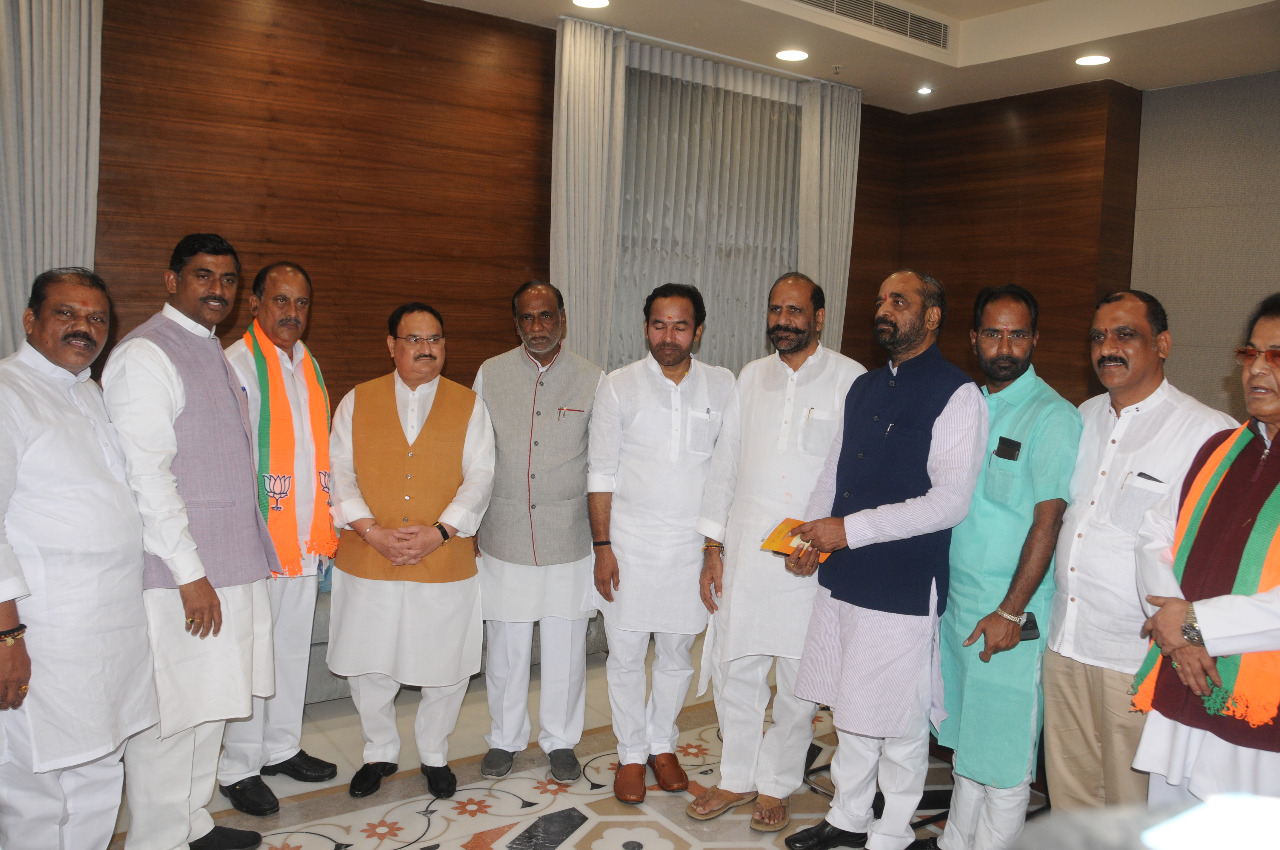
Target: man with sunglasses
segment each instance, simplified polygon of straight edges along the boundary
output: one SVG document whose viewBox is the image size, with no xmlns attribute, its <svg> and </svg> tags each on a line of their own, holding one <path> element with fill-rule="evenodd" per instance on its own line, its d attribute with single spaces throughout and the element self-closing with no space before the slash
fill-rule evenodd
<svg viewBox="0 0 1280 850">
<path fill-rule="evenodd" d="M 1130 710 L 1130 685 L 1146 654 L 1148 642 L 1140 635 L 1145 618 L 1136 589 L 1136 534 L 1144 514 L 1180 483 L 1199 446 L 1212 434 L 1236 423 L 1173 387 L 1164 377 L 1164 363 L 1172 348 L 1167 316 L 1160 302 L 1148 293 L 1130 290 L 1107 295 L 1098 304 L 1090 329 L 1090 358 L 1106 392 L 1080 405 L 1084 427 L 1067 509 L 1056 548 L 1055 585 L 1043 675 L 1047 774 L 1052 805 L 1060 810 L 1142 803 L 1147 797 L 1147 776 L 1131 768 L 1144 717 Z"/>
<path fill-rule="evenodd" d="M 480 669 L 481 631 L 479 582 L 472 540 L 490 499 L 495 459 L 493 431 L 485 405 L 471 390 L 440 376 L 445 362 L 445 339 L 441 314 L 426 304 L 412 302 L 399 307 L 389 316 L 387 343 L 396 370 L 358 386 L 345 396 L 334 413 L 330 446 L 332 510 L 335 525 L 342 528 L 333 578 L 328 665 L 335 674 L 348 678 L 364 741 L 363 763 L 350 782 L 349 795 L 362 798 L 377 791 L 383 778 L 397 772 L 400 747 L 394 700 L 402 684 L 422 688 L 415 724 L 417 752 L 430 792 L 441 799 L 453 796 L 457 781 L 447 763 L 448 735 L 453 731 L 470 677 Z"/>
<path fill-rule="evenodd" d="M 1236 351 L 1249 419 L 1241 428 L 1215 434 L 1200 449 L 1185 478 L 1145 520 L 1139 531 L 1138 586 L 1148 618 L 1143 630 L 1156 641 L 1135 681 L 1135 707 L 1149 712 L 1133 767 L 1150 772 L 1149 803 L 1154 806 L 1194 803 L 1212 794 L 1243 792 L 1280 797 L 1280 726 L 1276 722 L 1280 683 L 1280 568 L 1272 551 L 1280 531 L 1280 514 L 1275 509 L 1280 480 L 1280 462 L 1268 458 L 1280 421 L 1280 293 L 1266 297 L 1250 318 L 1246 346 Z"/>
</svg>

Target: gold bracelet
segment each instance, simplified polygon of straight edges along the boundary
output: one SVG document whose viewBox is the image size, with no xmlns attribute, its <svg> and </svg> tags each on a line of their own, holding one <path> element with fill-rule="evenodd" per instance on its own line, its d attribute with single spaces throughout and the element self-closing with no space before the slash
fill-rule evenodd
<svg viewBox="0 0 1280 850">
<path fill-rule="evenodd" d="M 1004 611 L 1000 606 L 995 609 L 996 614 L 1010 622 L 1014 623 L 1020 626 L 1024 625 L 1026 621 L 1026 616 L 1025 612 L 1022 616 L 1016 616 Z"/>
<path fill-rule="evenodd" d="M 702 548 L 702 551 L 705 553 L 710 550 L 720 550 L 723 554 L 724 545 L 721 543 L 705 543 Z"/>
</svg>

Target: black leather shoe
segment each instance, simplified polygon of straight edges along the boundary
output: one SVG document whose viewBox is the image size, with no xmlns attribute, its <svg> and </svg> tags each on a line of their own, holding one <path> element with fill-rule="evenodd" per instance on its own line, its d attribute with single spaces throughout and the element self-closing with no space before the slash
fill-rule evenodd
<svg viewBox="0 0 1280 850">
<path fill-rule="evenodd" d="M 838 828 L 824 820 L 817 825 L 800 830 L 785 839 L 785 846 L 791 850 L 827 850 L 836 847 L 863 848 L 867 840 L 867 834 L 851 832 Z"/>
<path fill-rule="evenodd" d="M 234 829 L 223 826 L 215 826 L 211 831 L 200 838 L 189 842 L 190 850 L 254 850 L 260 846 L 262 839 L 259 833 L 251 831 Z"/>
<path fill-rule="evenodd" d="M 934 836 L 922 839 L 918 839 L 908 846 L 907 850 L 939 850 L 938 838 Z"/>
<path fill-rule="evenodd" d="M 449 798 L 453 796 L 457 787 L 456 778 L 452 771 L 447 764 L 443 766 L 430 766 L 423 764 L 420 770 L 427 779 L 429 791 L 437 798 Z"/>
<path fill-rule="evenodd" d="M 260 776 L 252 776 L 231 785 L 220 785 L 221 793 L 226 796 L 237 811 L 254 816 L 267 816 L 279 812 L 279 803 L 277 797 Z"/>
<path fill-rule="evenodd" d="M 399 769 L 397 764 L 386 762 L 365 763 L 356 773 L 351 780 L 349 791 L 350 796 L 358 798 L 368 796 L 379 790 L 381 781 L 385 777 L 393 774 Z"/>
<path fill-rule="evenodd" d="M 300 750 L 293 756 L 276 764 L 263 766 L 260 774 L 267 776 L 282 774 L 298 781 L 311 783 L 329 781 L 337 776 L 337 765 L 307 754 L 304 750 Z"/>
</svg>

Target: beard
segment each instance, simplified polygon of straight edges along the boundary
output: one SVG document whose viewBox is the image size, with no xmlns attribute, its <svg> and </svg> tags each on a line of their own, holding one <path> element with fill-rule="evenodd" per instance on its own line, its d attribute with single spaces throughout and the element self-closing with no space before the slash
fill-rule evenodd
<svg viewBox="0 0 1280 850">
<path fill-rule="evenodd" d="M 662 366 L 669 368 L 677 365 L 690 356 L 691 350 L 672 344 L 661 344 L 657 346 L 651 346 L 650 351 L 655 360 Z"/>
<path fill-rule="evenodd" d="M 878 344 L 894 357 L 919 345 L 925 338 L 927 332 L 925 326 L 923 310 L 900 326 L 887 317 L 878 317 L 873 322 L 873 332 Z"/>
<path fill-rule="evenodd" d="M 978 355 L 979 367 L 989 381 L 1008 384 L 1021 377 L 1030 367 L 1031 359 L 1029 354 L 1027 358 L 1022 359 L 1008 355 L 1001 355 L 988 359 Z"/>
<path fill-rule="evenodd" d="M 805 349 L 811 342 L 814 335 L 812 328 L 800 328 L 789 325 L 777 324 L 769 327 L 767 331 L 768 338 L 780 354 L 790 354 Z"/>
</svg>

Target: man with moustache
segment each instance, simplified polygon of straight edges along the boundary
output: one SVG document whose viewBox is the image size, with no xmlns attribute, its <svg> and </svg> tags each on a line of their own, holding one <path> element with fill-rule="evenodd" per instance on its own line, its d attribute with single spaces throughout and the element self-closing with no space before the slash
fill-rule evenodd
<svg viewBox="0 0 1280 850">
<path fill-rule="evenodd" d="M 1067 509 L 1056 547 L 1055 580 L 1043 674 L 1046 760 L 1050 799 L 1061 810 L 1142 803 L 1147 797 L 1148 776 L 1131 768 L 1142 729 L 1144 715 L 1131 710 L 1130 686 L 1147 653 L 1148 641 L 1141 636 L 1145 616 L 1136 587 L 1137 530 L 1144 514 L 1181 483 L 1198 449 L 1211 434 L 1235 425 L 1232 419 L 1177 390 L 1164 377 L 1164 362 L 1172 348 L 1167 316 L 1158 300 L 1143 291 L 1120 291 L 1099 301 L 1090 329 L 1090 354 L 1099 380 L 1108 391 L 1081 404 L 1083 430 Z"/>
<path fill-rule="evenodd" d="M 1275 721 L 1280 701 L 1280 571 L 1272 554 L 1280 527 L 1275 505 L 1280 484 L 1280 464 L 1269 460 L 1269 451 L 1280 424 L 1280 294 L 1272 294 L 1250 316 L 1245 346 L 1236 350 L 1249 418 L 1239 429 L 1217 433 L 1201 447 L 1184 480 L 1145 518 L 1139 531 L 1138 584 L 1149 617 L 1143 628 L 1156 642 L 1135 679 L 1135 707 L 1149 712 L 1133 766 L 1150 772 L 1149 802 L 1153 807 L 1192 804 L 1215 794 L 1240 792 L 1280 797 L 1280 728 Z"/>
<path fill-rule="evenodd" d="M 337 544 L 328 506 L 328 441 L 329 401 L 318 365 L 301 339 L 308 322 L 313 287 L 306 271 L 297 263 L 279 262 L 264 267 L 256 275 L 249 301 L 253 322 L 242 338 L 227 348 L 226 355 L 247 398 L 257 476 L 258 502 L 283 569 L 268 584 L 273 624 L 275 695 L 254 700 L 252 716 L 227 723 L 218 775 L 219 788 L 237 810 L 252 815 L 268 815 L 279 811 L 278 799 L 261 777 L 282 774 L 302 782 L 321 782 L 336 777 L 336 765 L 309 755 L 299 747 L 320 559 L 333 557 Z"/>
<path fill-rule="evenodd" d="M 431 793 L 440 799 L 453 796 L 457 781 L 447 762 L 448 745 L 470 678 L 480 668 L 481 612 L 475 552 L 471 541 L 490 498 L 494 468 L 493 430 L 484 403 L 470 390 L 440 376 L 445 363 L 445 337 L 441 314 L 426 304 L 412 302 L 396 308 L 389 317 L 387 346 L 396 368 L 392 373 L 357 386 L 343 398 L 335 413 L 331 441 L 333 512 L 335 524 L 342 526 L 333 581 L 328 665 L 335 674 L 347 677 L 365 741 L 364 763 L 351 780 L 349 795 L 360 798 L 378 791 L 382 779 L 397 771 L 400 745 L 394 700 L 402 684 L 422 688 L 415 729 L 418 756 Z"/>
<path fill-rule="evenodd" d="M 751 828 L 768 832 L 781 831 L 789 821 L 789 795 L 800 788 L 816 705 L 792 693 L 817 581 L 787 572 L 778 556 L 760 549 L 761 540 L 783 519 L 802 516 L 836 433 L 848 388 L 865 369 L 854 361 L 819 344 L 825 318 L 825 297 L 822 288 L 804 274 L 789 272 L 776 279 L 768 295 L 766 327 L 777 354 L 746 364 L 729 400 L 705 485 L 697 530 L 707 538 L 700 587 L 702 601 L 712 615 L 704 646 L 700 692 L 712 681 L 723 744 L 719 784 L 698 797 L 686 810 L 693 818 L 708 819 L 755 800 Z M 776 680 L 771 726 L 762 734 L 770 693 L 769 675 L 772 667 Z"/>
<path fill-rule="evenodd" d="M 272 694 L 271 613 L 266 583 L 271 572 L 281 569 L 260 511 L 245 398 L 216 338 L 216 325 L 229 315 L 239 286 L 240 263 L 233 247 L 216 233 L 185 236 L 175 247 L 164 280 L 170 298 L 161 311 L 128 335 L 113 352 L 102 375 L 106 404 L 121 439 L 131 485 L 142 517 L 146 562 L 144 589 L 161 722 L 131 739 L 125 753 L 130 820 L 127 850 L 167 850 L 187 844 L 194 850 L 227 850 L 258 847 L 259 833 L 214 825 L 206 807 L 214 791 L 219 748 L 226 720 L 250 715 L 253 698 Z"/>
<path fill-rule="evenodd" d="M 157 721 L 146 617 L 142 600 L 142 525 L 127 482 L 124 461 L 98 387 L 88 374 L 108 335 L 111 302 L 103 280 L 87 268 L 57 268 L 36 277 L 23 318 L 26 340 L 0 366 L 0 845 L 11 850 L 107 847 L 113 833 L 123 781 L 123 741 Z"/>
<path fill-rule="evenodd" d="M 590 433 L 589 503 L 596 556 L 594 583 L 605 624 L 609 653 L 606 669 L 614 732 L 618 741 L 618 767 L 614 781 L 615 798 L 626 803 L 642 803 L 646 795 L 646 763 L 652 767 L 660 789 L 683 792 L 690 783 L 674 752 L 679 732 L 676 722 L 694 672 L 689 652 L 697 635 L 704 630 L 708 616 L 698 594 L 702 541 L 695 527 L 712 453 L 735 378 L 729 370 L 700 363 L 691 353 L 704 332 L 706 312 L 701 293 L 693 286 L 670 283 L 657 287 L 644 302 L 644 330 L 650 356 L 609 374 L 599 388 Z M 651 690 L 646 704 L 646 659 L 651 634 L 655 645 Z"/>
<path fill-rule="evenodd" d="M 492 725 L 480 771 L 485 777 L 504 777 L 512 768 L 514 754 L 528 747 L 531 728 L 527 706 L 534 624 L 538 624 L 541 649 L 538 745 L 548 754 L 553 779 L 572 783 L 582 772 L 573 748 L 581 738 L 585 719 L 586 637 L 589 624 L 592 550 L 587 508 L 588 428 L 597 387 L 604 374 L 598 367 L 564 348 L 565 316 L 562 294 L 552 285 L 531 279 L 512 295 L 513 320 L 522 345 L 483 362 L 473 385 L 493 419 L 496 442 L 496 465 L 493 494 L 479 531 L 481 594 L 487 628 L 486 690 Z"/>
<path fill-rule="evenodd" d="M 1038 305 L 1032 293 L 1015 284 L 981 289 L 974 304 L 971 345 L 987 382 L 984 389 L 990 420 L 987 450 L 966 518 L 952 531 L 947 607 L 939 626 L 946 716 L 936 731 L 939 743 L 954 750 L 952 804 L 943 836 L 922 841 L 922 848 L 949 850 L 1004 850 L 1022 830 L 1036 764 L 1041 725 L 1040 665 L 1044 642 L 1038 631 L 1032 637 L 1022 627 L 1046 621 L 1053 583 L 1047 581 L 1079 443 L 1081 420 L 1077 410 L 1037 376 L 1031 362 L 1038 337 Z"/>
<path fill-rule="evenodd" d="M 839 742 L 830 770 L 837 791 L 825 820 L 785 839 L 789 850 L 819 850 L 839 846 L 902 850 L 914 841 L 910 822 L 923 791 L 928 765 L 929 726 L 940 721 L 942 688 L 935 655 L 939 615 L 945 611 L 951 529 L 966 516 L 987 444 L 988 419 L 982 394 L 972 380 L 942 356 L 936 342 L 945 314 L 945 293 L 933 277 L 905 269 L 889 276 L 878 291 L 874 327 L 877 342 L 890 353 L 890 363 L 855 380 L 846 401 L 842 432 L 835 439 L 806 514 L 817 518 L 798 527 L 795 532 L 809 546 L 788 558 L 788 567 L 800 575 L 818 571 L 819 585 L 796 685 L 796 695 L 831 706 Z M 872 801 L 878 783 L 884 797 L 883 814 L 873 819 Z M 832 554 L 819 571 L 819 552 Z"/>
</svg>

